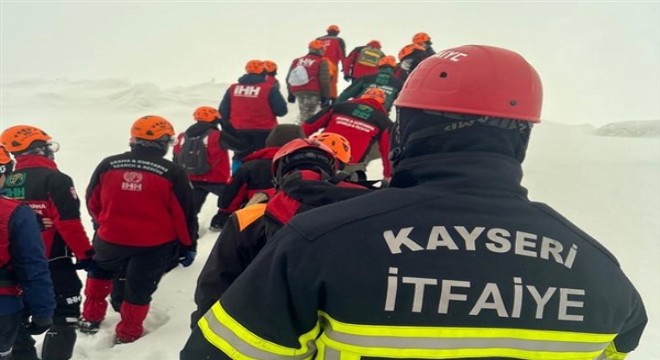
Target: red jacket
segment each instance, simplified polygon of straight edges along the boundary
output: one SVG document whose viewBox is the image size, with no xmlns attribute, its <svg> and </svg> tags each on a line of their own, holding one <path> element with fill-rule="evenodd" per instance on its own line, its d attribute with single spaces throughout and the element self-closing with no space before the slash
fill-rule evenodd
<svg viewBox="0 0 660 360">
<path fill-rule="evenodd" d="M 135 146 L 131 151 L 106 158 L 98 165 L 92 176 L 86 193 L 88 211 L 98 226 L 97 235 L 105 241 L 119 245 L 143 247 L 160 245 L 178 240 L 185 246 L 194 246 L 197 232 L 197 222 L 192 200 L 192 188 L 183 168 L 167 160 L 149 148 Z"/>
<path fill-rule="evenodd" d="M 355 99 L 347 102 L 341 103 L 325 108 L 302 124 L 302 128 L 307 137 L 322 128 L 324 132 L 336 133 L 345 137 L 351 145 L 351 163 L 359 163 L 363 162 L 372 145 L 377 141 L 381 155 L 383 167 L 383 176 L 387 178 L 391 177 L 391 167 L 389 159 L 389 128 L 393 124 L 386 114 L 382 105 L 374 100 L 368 99 Z"/>
<path fill-rule="evenodd" d="M 12 199 L 0 196 L 0 296 L 6 295 L 11 296 L 19 296 L 22 291 L 19 285 L 15 280 L 15 275 L 10 265 L 11 256 L 10 249 L 10 219 L 15 210 L 19 207 L 21 203 Z"/>
<path fill-rule="evenodd" d="M 26 154 L 17 156 L 16 169 L 5 182 L 4 188 L 9 196 L 29 205 L 38 217 L 47 218 L 53 220 L 53 226 L 45 229 L 41 233 L 44 242 L 47 259 L 71 256 L 72 251 L 78 260 L 90 258 L 92 247 L 83 227 L 80 216 L 80 202 L 72 180 L 69 176 L 59 171 L 54 161 L 46 157 L 38 155 Z"/>
<path fill-rule="evenodd" d="M 189 180 L 193 182 L 200 182 L 218 184 L 225 184 L 229 182 L 230 176 L 230 170 L 228 150 L 223 148 L 221 145 L 222 132 L 214 125 L 207 123 L 199 122 L 188 128 L 185 133 L 180 133 L 177 138 L 177 142 L 173 148 L 173 152 L 175 156 L 179 154 L 186 134 L 189 136 L 199 136 L 206 133 L 207 135 L 204 141 L 206 145 L 207 159 L 211 167 L 209 173 L 198 175 L 188 175 Z"/>
<path fill-rule="evenodd" d="M 269 130 L 277 125 L 276 115 L 273 112 L 270 102 L 270 92 L 275 83 L 271 81 L 264 81 L 264 82 L 252 84 L 243 84 L 237 83 L 233 84 L 229 87 L 228 92 L 230 99 L 230 106 L 231 110 L 230 121 L 236 130 L 252 130 L 257 129 Z"/>
<path fill-rule="evenodd" d="M 320 80 L 320 67 L 323 57 L 317 54 L 310 53 L 302 57 L 293 60 L 290 67 L 289 72 L 299 65 L 304 66 L 307 71 L 309 81 L 306 84 L 297 86 L 288 85 L 290 93 L 294 93 L 301 91 L 309 91 L 322 92 L 322 86 Z"/>
<path fill-rule="evenodd" d="M 384 54 L 378 49 L 366 46 L 360 46 L 352 50 L 346 58 L 344 63 L 343 70 L 345 76 L 349 76 L 353 79 L 357 79 L 378 73 L 379 69 L 377 62 Z M 362 60 L 364 51 L 374 52 L 375 56 L 367 56 L 365 60 Z M 368 58 L 369 62 L 366 61 Z"/>
<path fill-rule="evenodd" d="M 339 63 L 344 63 L 346 57 L 345 50 L 345 44 L 343 39 L 336 36 L 330 35 L 325 35 L 316 39 L 323 41 L 324 45 L 324 56 L 326 57 L 337 67 Z"/>
</svg>

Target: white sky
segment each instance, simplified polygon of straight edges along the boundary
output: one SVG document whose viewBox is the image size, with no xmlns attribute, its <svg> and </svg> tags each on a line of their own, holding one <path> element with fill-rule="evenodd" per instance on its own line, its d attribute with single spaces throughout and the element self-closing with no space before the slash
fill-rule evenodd
<svg viewBox="0 0 660 360">
<path fill-rule="evenodd" d="M 386 53 L 395 55 L 401 47 L 407 44 L 414 33 L 424 31 L 431 35 L 436 50 L 467 44 L 485 44 L 509 48 L 522 54 L 537 68 L 544 82 L 545 94 L 543 118 L 557 122 L 602 124 L 628 120 L 660 120 L 660 2 L 403 2 L 240 2 L 143 2 L 111 1 L 101 2 L 8 1 L 0 0 L 0 73 L 3 82 L 16 77 L 87 79 L 122 77 L 138 82 L 149 81 L 163 87 L 194 84 L 214 79 L 219 82 L 232 82 L 243 73 L 243 63 L 252 58 L 269 58 L 285 69 L 292 59 L 305 53 L 307 41 L 323 34 L 328 24 L 340 25 L 348 50 L 373 38 L 381 40 Z M 11 96 L 2 91 L 2 97 Z"/>
</svg>

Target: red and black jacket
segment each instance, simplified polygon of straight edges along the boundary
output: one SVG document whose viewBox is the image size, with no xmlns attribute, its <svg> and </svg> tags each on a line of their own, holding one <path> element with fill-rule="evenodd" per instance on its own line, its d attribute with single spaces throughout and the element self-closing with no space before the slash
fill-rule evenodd
<svg viewBox="0 0 660 360">
<path fill-rule="evenodd" d="M 303 85 L 293 86 L 287 83 L 289 93 L 295 94 L 296 92 L 307 91 L 325 93 L 320 79 L 321 63 L 323 61 L 323 56 L 319 54 L 311 52 L 304 56 L 293 60 L 289 69 L 289 73 L 296 67 L 300 65 L 304 66 L 307 72 L 309 81 Z"/>
<path fill-rule="evenodd" d="M 92 247 L 83 227 L 80 216 L 80 202 L 72 180 L 69 176 L 59 171 L 54 161 L 44 156 L 29 154 L 17 156 L 16 170 L 5 180 L 5 188 L 7 195 L 29 205 L 34 210 L 38 217 L 49 218 L 53 220 L 53 226 L 42 230 L 42 237 L 44 241 L 47 259 L 51 260 L 63 257 L 71 257 L 73 253 L 78 260 L 89 258 L 92 254 Z"/>
<path fill-rule="evenodd" d="M 211 167 L 209 173 L 198 175 L 188 175 L 190 181 L 195 182 L 219 184 L 225 184 L 229 182 L 230 176 L 230 167 L 228 150 L 224 148 L 222 140 L 223 132 L 220 131 L 214 123 L 198 122 L 189 127 L 185 132 L 178 135 L 176 144 L 173 148 L 173 153 L 175 157 L 180 153 L 182 143 L 186 135 L 190 137 L 202 136 L 206 135 L 205 143 L 206 145 L 207 159 Z"/>
<path fill-rule="evenodd" d="M 272 160 L 279 147 L 268 147 L 257 151 L 245 157 L 241 166 L 233 175 L 230 182 L 221 195 L 218 200 L 218 206 L 220 211 L 227 213 L 233 212 L 241 208 L 255 193 L 259 192 L 264 193 L 270 197 L 275 193 L 272 170 Z"/>
<path fill-rule="evenodd" d="M 339 63 L 344 63 L 346 56 L 345 43 L 343 39 L 337 36 L 333 35 L 325 35 L 317 38 L 317 39 L 323 41 L 324 45 L 324 52 L 323 56 L 327 57 L 337 68 Z"/>
<path fill-rule="evenodd" d="M 231 215 L 216 242 L 199 277 L 195 294 L 197 309 L 192 315 L 192 325 L 213 305 L 233 282 L 247 267 L 265 245 L 268 239 L 294 216 L 318 207 L 338 202 L 368 193 L 373 191 L 359 185 L 342 181 L 337 184 L 330 182 L 314 171 L 305 170 L 291 173 L 285 176 L 280 186 L 281 190 L 276 193 L 267 204 L 256 204 L 239 210 Z"/>
<path fill-rule="evenodd" d="M 246 74 L 241 77 L 238 83 L 232 84 L 227 90 L 219 106 L 219 110 L 223 117 L 228 119 L 234 129 L 238 131 L 261 130 L 271 130 L 277 123 L 276 117 L 286 115 L 288 108 L 286 102 L 280 92 L 278 87 L 275 86 L 276 82 L 268 81 L 266 75 L 256 74 Z"/>
<path fill-rule="evenodd" d="M 359 163 L 363 162 L 372 145 L 377 142 L 380 150 L 383 166 L 383 177 L 390 177 L 391 169 L 389 158 L 389 130 L 393 123 L 386 114 L 382 105 L 371 99 L 355 99 L 347 102 L 337 104 L 323 109 L 302 124 L 303 131 L 308 136 L 321 129 L 325 132 L 337 133 L 345 137 L 351 145 L 351 163 Z"/>
<path fill-rule="evenodd" d="M 107 242 L 119 245 L 142 247 L 154 246 L 176 241 L 187 247 L 196 247 L 197 221 L 192 200 L 192 187 L 183 168 L 162 157 L 158 150 L 134 145 L 131 151 L 106 158 L 98 165 L 91 178 L 86 195 L 88 210 L 98 228 L 97 236 Z"/>
</svg>

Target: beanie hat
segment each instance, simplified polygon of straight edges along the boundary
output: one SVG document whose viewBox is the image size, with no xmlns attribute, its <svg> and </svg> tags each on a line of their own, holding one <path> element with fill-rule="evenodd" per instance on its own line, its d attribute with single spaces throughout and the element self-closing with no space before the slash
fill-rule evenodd
<svg viewBox="0 0 660 360">
<path fill-rule="evenodd" d="M 300 138 L 301 139 L 306 137 L 304 133 L 299 125 L 289 124 L 280 124 L 272 129 L 265 142 L 265 147 L 280 147 L 284 145 L 292 140 Z"/>
</svg>

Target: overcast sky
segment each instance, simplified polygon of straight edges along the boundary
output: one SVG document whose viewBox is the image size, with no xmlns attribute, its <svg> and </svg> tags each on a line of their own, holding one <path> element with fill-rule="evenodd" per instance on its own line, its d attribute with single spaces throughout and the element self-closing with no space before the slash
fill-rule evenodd
<svg viewBox="0 0 660 360">
<path fill-rule="evenodd" d="M 660 119 L 660 2 L 407 2 L 245 2 L 127 2 L 55 2 L 9 1 L 1 0 L 0 11 L 1 71 L 2 83 L 17 77 L 68 78 L 72 80 L 117 77 L 129 78 L 135 82 L 150 81 L 162 87 L 189 85 L 214 79 L 219 82 L 233 82 L 243 71 L 244 62 L 252 58 L 272 59 L 285 69 L 294 57 L 303 55 L 310 40 L 325 33 L 328 24 L 338 24 L 349 50 L 372 39 L 382 40 L 384 52 L 395 55 L 419 30 L 431 34 L 436 50 L 467 44 L 486 44 L 508 48 L 522 54 L 536 67 L 544 83 L 545 96 L 543 118 L 557 122 L 602 124 L 619 121 Z"/>
</svg>

